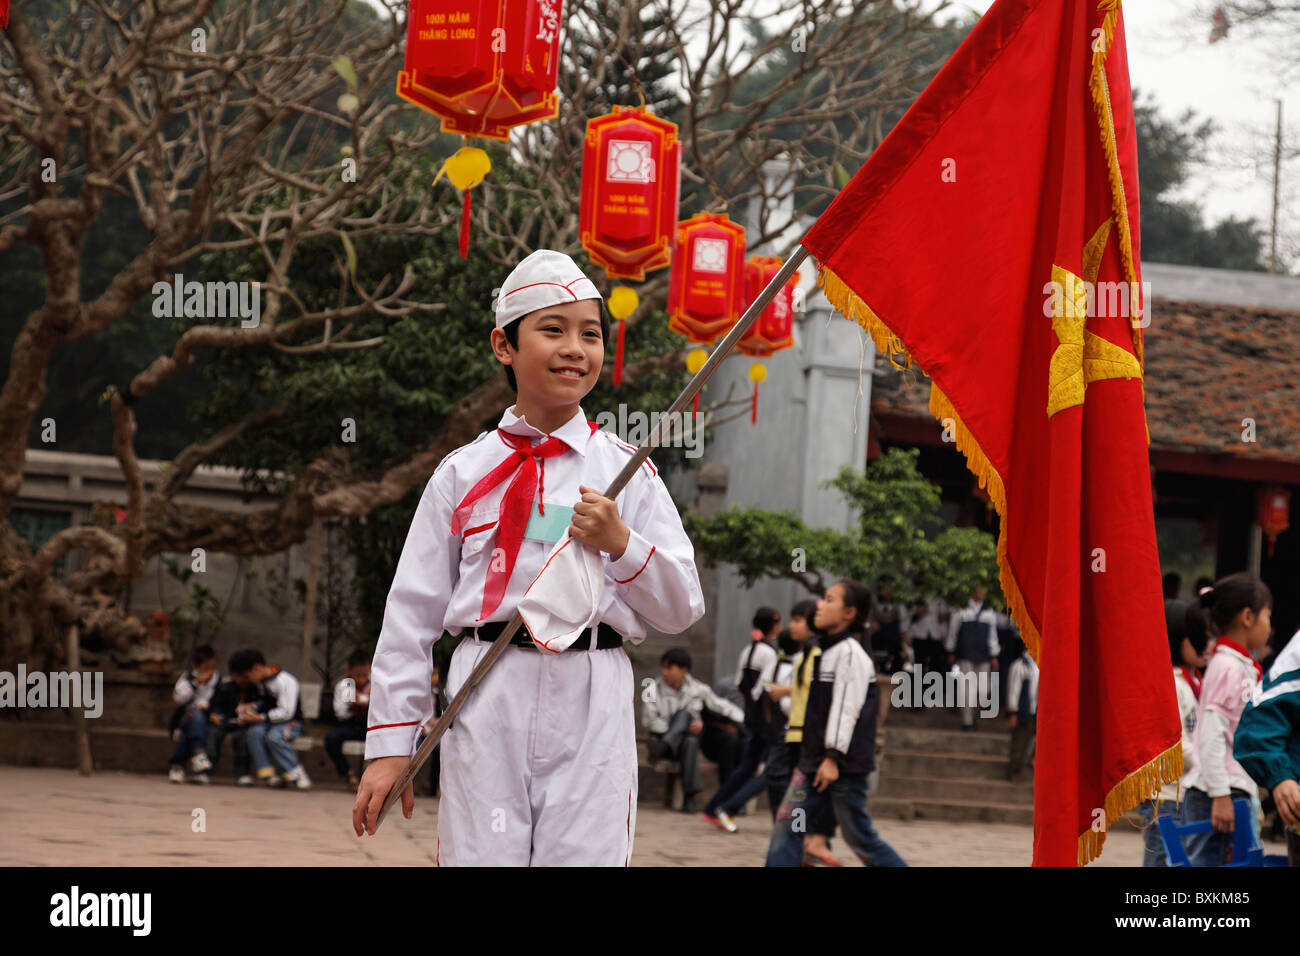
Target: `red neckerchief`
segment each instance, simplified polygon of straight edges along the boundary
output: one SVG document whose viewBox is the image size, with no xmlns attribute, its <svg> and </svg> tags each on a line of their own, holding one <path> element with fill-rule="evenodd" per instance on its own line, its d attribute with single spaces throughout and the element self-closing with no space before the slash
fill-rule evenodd
<svg viewBox="0 0 1300 956">
<path fill-rule="evenodd" d="M 1180 670 L 1193 693 L 1195 698 L 1199 700 L 1202 684 L 1202 680 L 1200 676 L 1195 670 L 1184 665 L 1178 665 Z"/>
<path fill-rule="evenodd" d="M 1257 675 L 1257 679 L 1262 679 L 1262 667 L 1253 657 L 1245 647 L 1237 641 L 1223 637 L 1219 637 L 1216 642 L 1215 653 L 1217 654 L 1221 649 L 1228 648 L 1238 653 L 1252 664 L 1256 671 Z"/>
<path fill-rule="evenodd" d="M 516 435 L 497 429 L 501 439 L 514 450 L 506 459 L 477 483 L 462 500 L 453 513 L 450 530 L 453 535 L 460 535 L 475 503 L 512 475 L 512 479 L 502 500 L 498 517 L 497 540 L 504 553 L 505 570 L 496 570 L 496 561 L 490 563 L 486 578 L 480 620 L 484 620 L 499 606 L 513 571 L 529 518 L 533 500 L 544 488 L 544 459 L 562 454 L 567 446 L 559 437 L 552 436 L 537 446 L 532 448 L 527 437 Z M 543 462 L 540 480 L 537 463 L 540 458 Z M 597 427 L 591 422 L 592 433 Z"/>
</svg>

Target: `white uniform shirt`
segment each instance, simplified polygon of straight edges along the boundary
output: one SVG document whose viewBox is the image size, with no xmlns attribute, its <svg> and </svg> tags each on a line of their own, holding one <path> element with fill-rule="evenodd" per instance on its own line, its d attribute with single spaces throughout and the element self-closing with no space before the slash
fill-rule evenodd
<svg viewBox="0 0 1300 956">
<path fill-rule="evenodd" d="M 910 608 L 906 609 L 908 620 L 906 631 L 913 639 L 938 639 L 942 636 L 937 611 L 937 601 L 928 601 L 924 612 L 912 614 Z"/>
<path fill-rule="evenodd" d="M 682 709 L 688 710 L 692 721 L 702 719 L 703 710 L 707 708 L 718 715 L 738 723 L 742 723 L 744 716 L 742 709 L 730 701 L 717 695 L 710 686 L 687 673 L 684 677 L 681 689 L 673 689 L 661 676 L 655 680 L 655 694 L 643 698 L 642 723 L 650 733 L 662 734 L 668 731 L 672 718 Z"/>
<path fill-rule="evenodd" d="M 1035 661 L 1027 654 L 1023 654 L 1012 662 L 1009 669 L 1008 682 L 1007 711 L 1013 714 L 1018 713 L 1022 685 L 1027 681 L 1029 685 L 1029 707 L 1035 716 L 1037 712 L 1037 697 L 1039 678 L 1039 669 Z"/>
<path fill-rule="evenodd" d="M 1174 666 L 1173 671 L 1177 701 L 1182 729 L 1181 739 L 1184 765 L 1184 771 L 1179 781 L 1165 784 L 1160 791 L 1159 800 L 1164 801 L 1176 802 L 1186 797 L 1187 788 L 1196 784 L 1199 774 L 1197 751 L 1195 745 L 1195 731 L 1197 719 L 1198 703 L 1196 695 L 1181 668 Z"/>
<path fill-rule="evenodd" d="M 198 682 L 197 677 L 197 672 L 192 669 L 186 672 L 179 678 L 174 686 L 173 695 L 174 702 L 179 705 L 193 704 L 197 708 L 206 710 L 209 706 L 214 692 L 220 681 L 220 674 L 215 670 L 209 679 L 205 682 Z"/>
<path fill-rule="evenodd" d="M 357 703 L 357 697 L 363 694 L 368 694 L 368 689 L 362 690 L 352 678 L 345 677 L 336 682 L 333 697 L 333 709 L 336 717 L 341 721 L 354 720 L 353 706 Z M 365 711 L 362 710 L 359 717 L 365 717 Z"/>
<path fill-rule="evenodd" d="M 298 680 L 292 675 L 281 670 L 262 682 L 262 688 L 274 699 L 274 706 L 266 712 L 265 718 L 268 723 L 280 723 L 292 720 L 297 712 L 300 692 Z"/>
<path fill-rule="evenodd" d="M 432 645 L 445 630 L 454 634 L 492 621 L 508 622 L 525 590 L 542 569 L 554 543 L 524 538 L 501 603 L 485 622 L 480 620 L 486 576 L 497 544 L 496 526 L 509 477 L 476 502 L 460 536 L 451 535 L 452 512 L 478 481 L 515 452 L 494 429 L 446 456 L 427 483 L 408 532 L 389 593 L 381 633 L 373 659 L 366 758 L 410 754 L 420 724 L 433 713 L 430 685 Z M 704 604 L 692 544 L 684 532 L 676 506 L 651 462 L 644 462 L 616 499 L 621 518 L 631 531 L 626 550 L 617 561 L 604 554 L 604 592 L 598 618 L 636 645 L 645 639 L 644 621 L 665 633 L 678 633 L 703 616 Z M 568 445 L 562 454 L 537 461 L 541 502 L 570 508 L 581 499 L 580 484 L 603 492 L 637 450 L 605 431 L 592 431 L 580 407 L 574 417 L 550 434 Z M 498 429 L 540 443 L 548 436 L 515 414 L 513 405 L 501 418 Z"/>
</svg>

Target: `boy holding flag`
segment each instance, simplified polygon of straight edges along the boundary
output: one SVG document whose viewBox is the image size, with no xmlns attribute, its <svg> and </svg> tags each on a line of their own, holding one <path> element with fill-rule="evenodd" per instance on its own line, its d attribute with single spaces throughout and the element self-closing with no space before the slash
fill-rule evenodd
<svg viewBox="0 0 1300 956">
<path fill-rule="evenodd" d="M 453 654 L 446 683 L 450 700 L 518 607 L 527 623 L 457 716 L 441 742 L 443 796 L 439 805 L 438 862 L 453 865 L 625 865 L 630 859 L 635 825 L 637 777 L 631 665 L 620 645 L 645 639 L 645 622 L 673 634 L 702 617 L 704 606 L 692 548 L 668 491 L 647 459 L 615 502 L 601 494 L 636 451 L 587 420 L 579 403 L 599 379 L 609 327 L 596 287 L 566 254 L 540 249 L 522 261 L 506 280 L 497 304 L 491 346 L 519 397 L 494 429 L 445 457 L 426 486 L 395 574 L 373 663 L 366 769 L 353 810 L 354 830 L 373 833 L 381 803 L 416 747 L 420 725 L 434 712 L 430 692 L 431 645 L 445 630 L 466 635 Z M 574 566 L 571 614 L 526 592 L 564 591 L 568 582 L 539 577 L 547 563 Z M 402 795 L 403 813 L 410 819 L 415 798 L 410 787 Z"/>
</svg>

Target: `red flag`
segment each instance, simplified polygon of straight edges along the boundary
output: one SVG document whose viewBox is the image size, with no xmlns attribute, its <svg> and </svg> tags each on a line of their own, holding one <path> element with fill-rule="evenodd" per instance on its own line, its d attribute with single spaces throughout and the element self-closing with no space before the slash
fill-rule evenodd
<svg viewBox="0 0 1300 956">
<path fill-rule="evenodd" d="M 1034 864 L 1085 864 L 1100 853 L 1108 825 L 1182 773 L 1180 730 L 1167 654 L 1142 396 L 1137 173 L 1132 105 L 1119 0 L 998 0 L 802 241 L 819 264 L 819 280 L 835 308 L 864 325 L 882 351 L 917 363 L 932 379 L 930 408 L 956 434 L 956 442 L 1001 516 L 998 556 L 1002 586 L 1022 635 L 1040 665 Z"/>
</svg>

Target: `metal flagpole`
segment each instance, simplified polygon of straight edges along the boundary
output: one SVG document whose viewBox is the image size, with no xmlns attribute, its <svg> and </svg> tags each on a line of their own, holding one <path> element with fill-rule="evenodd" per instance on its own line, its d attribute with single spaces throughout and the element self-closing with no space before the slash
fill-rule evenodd
<svg viewBox="0 0 1300 956">
<path fill-rule="evenodd" d="M 732 350 L 808 255 L 807 249 L 799 243 L 781 268 L 737 322 L 661 418 L 657 426 L 604 492 L 605 497 L 615 498 L 659 443 L 672 420 L 691 402 L 723 360 Z M 507 647 L 522 624 L 522 619 L 517 610 L 470 675 L 456 697 L 437 722 L 388 793 L 377 817 L 376 830 L 406 788 L 414 779 L 476 685 L 480 682 Z"/>
</svg>

